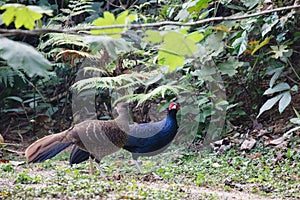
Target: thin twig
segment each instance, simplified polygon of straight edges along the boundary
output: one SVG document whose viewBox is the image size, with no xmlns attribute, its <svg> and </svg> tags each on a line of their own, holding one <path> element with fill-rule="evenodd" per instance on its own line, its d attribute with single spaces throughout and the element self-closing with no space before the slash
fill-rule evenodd
<svg viewBox="0 0 300 200">
<path fill-rule="evenodd" d="M 93 26 L 80 28 L 60 29 L 49 28 L 43 29 L 28 30 L 14 29 L 0 29 L 0 33 L 8 34 L 8 33 L 16 35 L 19 34 L 34 35 L 38 35 L 48 33 L 60 33 L 77 34 L 81 34 L 85 31 L 96 30 L 100 30 L 118 28 L 124 28 L 126 27 L 132 29 L 149 28 L 167 26 L 167 25 L 174 26 L 197 26 L 205 24 L 210 22 L 225 21 L 236 21 L 268 14 L 275 12 L 277 12 L 295 9 L 299 9 L 300 5 L 292 5 L 294 6 L 289 6 L 272 9 L 254 13 L 239 16 L 219 17 L 214 17 L 192 22 L 183 23 L 185 22 L 166 21 L 153 23 L 141 24 L 132 24 L 128 25 L 124 24 L 119 24 L 107 26 Z"/>
<path fill-rule="evenodd" d="M 0 145 L 4 145 L 15 146 L 24 146 L 22 144 L 18 144 L 10 143 L 0 143 Z"/>
</svg>

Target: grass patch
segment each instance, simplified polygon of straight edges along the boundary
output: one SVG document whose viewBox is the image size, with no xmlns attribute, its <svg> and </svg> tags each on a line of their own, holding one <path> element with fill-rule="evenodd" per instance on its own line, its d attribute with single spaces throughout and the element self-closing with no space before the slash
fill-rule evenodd
<svg viewBox="0 0 300 200">
<path fill-rule="evenodd" d="M 259 198 L 268 197 L 293 198 L 300 199 L 300 177 L 300 157 L 298 151 L 283 152 L 265 149 L 265 150 L 243 153 L 232 150 L 221 155 L 217 155 L 213 153 L 200 155 L 189 153 L 178 154 L 178 150 L 172 151 L 150 158 L 141 158 L 143 174 L 138 174 L 135 166 L 130 161 L 130 155 L 123 150 L 102 160 L 101 165 L 107 176 L 104 180 L 96 169 L 96 175 L 89 175 L 89 162 L 78 164 L 71 168 L 68 164 L 68 152 L 46 162 L 31 165 L 15 166 L 9 163 L 0 165 L 0 198 L 24 198 L 28 199 L 41 198 L 68 198 L 72 199 L 87 198 L 141 199 L 218 199 L 223 196 L 222 191 L 229 195 L 239 195 L 239 191 L 244 195 L 263 195 Z M 209 192 L 203 191 L 203 188 L 209 188 Z"/>
</svg>

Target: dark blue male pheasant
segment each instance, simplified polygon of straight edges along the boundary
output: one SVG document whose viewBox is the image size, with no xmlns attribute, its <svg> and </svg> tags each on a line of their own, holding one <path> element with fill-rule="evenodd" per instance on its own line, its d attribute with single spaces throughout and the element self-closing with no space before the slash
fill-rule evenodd
<svg viewBox="0 0 300 200">
<path fill-rule="evenodd" d="M 165 150 L 176 136 L 178 127 L 176 116 L 177 112 L 179 108 L 179 105 L 175 103 L 171 103 L 168 109 L 168 113 L 166 118 L 158 122 L 137 124 L 133 124 L 129 126 L 129 133 L 127 137 L 127 141 L 122 148 L 130 152 L 139 172 L 140 172 L 140 167 L 137 161 L 139 156 L 153 156 L 158 154 Z M 92 155 L 89 153 L 80 149 L 75 146 L 72 150 L 70 158 L 70 164 L 76 164 L 84 161 L 88 159 Z"/>
</svg>

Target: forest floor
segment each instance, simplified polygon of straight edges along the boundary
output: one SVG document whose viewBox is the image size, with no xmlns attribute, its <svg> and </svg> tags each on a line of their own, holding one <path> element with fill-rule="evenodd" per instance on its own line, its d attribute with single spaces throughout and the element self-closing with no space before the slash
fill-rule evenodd
<svg viewBox="0 0 300 200">
<path fill-rule="evenodd" d="M 129 154 L 122 150 L 106 158 L 100 163 L 107 177 L 102 178 L 95 166 L 95 175 L 89 174 L 89 161 L 70 167 L 68 164 L 69 150 L 46 162 L 29 165 L 25 164 L 23 156 L 19 157 L 10 153 L 4 153 L 9 162 L 0 164 L 0 199 L 118 199 L 254 199 L 300 199 L 300 155 L 298 150 L 290 150 L 284 154 L 284 152 L 272 149 L 252 150 L 246 153 L 234 150 L 229 150 L 222 154 L 210 153 L 192 153 L 174 145 L 165 152 L 155 157 L 139 159 L 142 165 L 142 173 L 138 174 Z"/>
</svg>

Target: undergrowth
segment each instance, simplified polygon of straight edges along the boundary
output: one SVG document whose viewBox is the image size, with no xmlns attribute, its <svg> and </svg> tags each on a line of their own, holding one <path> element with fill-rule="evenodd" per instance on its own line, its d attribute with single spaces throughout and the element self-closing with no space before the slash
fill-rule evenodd
<svg viewBox="0 0 300 200">
<path fill-rule="evenodd" d="M 248 195 L 253 194 L 260 195 L 266 198 L 273 197 L 296 199 L 300 198 L 299 185 L 300 158 L 298 150 L 289 150 L 285 152 L 271 149 L 254 150 L 246 153 L 232 150 L 220 155 L 213 153 L 198 154 L 184 151 L 183 149 L 174 149 L 152 158 L 139 158 L 142 163 L 142 175 L 138 173 L 127 152 L 122 151 L 106 158 L 102 161 L 101 166 L 106 174 L 106 178 L 101 178 L 99 172 L 95 169 L 95 175 L 89 174 L 89 161 L 69 168 L 67 161 L 69 154 L 65 153 L 51 160 L 39 164 L 16 166 L 9 163 L 1 164 L 0 171 L 0 192 L 1 198 L 9 199 L 24 198 L 28 199 L 43 198 L 60 198 L 77 199 L 100 198 L 125 199 L 217 199 L 221 198 L 218 190 L 231 193 L 238 192 Z M 207 193 L 202 189 L 207 188 L 217 192 Z"/>
</svg>

